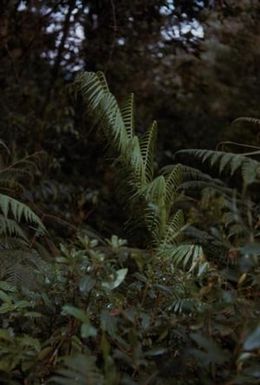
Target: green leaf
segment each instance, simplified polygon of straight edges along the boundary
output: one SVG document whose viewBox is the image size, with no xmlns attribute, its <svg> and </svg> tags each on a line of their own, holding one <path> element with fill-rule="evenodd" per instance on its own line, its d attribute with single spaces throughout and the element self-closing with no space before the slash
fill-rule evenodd
<svg viewBox="0 0 260 385">
<path fill-rule="evenodd" d="M 64 313 L 70 315 L 84 323 L 88 323 L 89 321 L 89 319 L 86 313 L 82 310 L 78 308 L 71 305 L 64 305 L 62 309 Z"/>
<path fill-rule="evenodd" d="M 118 287 L 124 280 L 128 271 L 128 269 L 126 268 L 122 269 L 120 269 L 116 271 L 116 275 L 114 280 L 110 282 L 103 282 L 102 285 L 105 289 L 112 290 Z"/>
<path fill-rule="evenodd" d="M 12 336 L 10 330 L 2 329 L 0 329 L 0 339 L 2 339 L 8 341 L 12 339 Z"/>
<path fill-rule="evenodd" d="M 83 323 L 81 326 L 81 336 L 82 338 L 95 337 L 97 334 L 97 329 L 90 324 L 90 322 L 86 322 L 88 323 Z"/>
<path fill-rule="evenodd" d="M 96 280 L 90 276 L 88 274 L 80 279 L 79 288 L 82 293 L 86 294 L 90 292 L 94 287 L 96 283 Z"/>
<path fill-rule="evenodd" d="M 255 255 L 259 256 L 260 254 L 260 243 L 249 243 L 240 248 L 241 253 L 244 255 Z"/>
<path fill-rule="evenodd" d="M 248 351 L 254 350 L 260 348 L 260 325 L 258 326 L 257 326 L 255 330 L 247 337 L 243 345 L 243 348 Z"/>
<path fill-rule="evenodd" d="M 10 302 L 12 302 L 12 298 L 7 294 L 3 291 L 1 289 L 0 291 L 0 299 L 4 302 L 12 303 Z"/>
<path fill-rule="evenodd" d="M 8 303 L 4 303 L 4 304 L 0 306 L 0 314 L 5 314 L 11 312 L 13 312 L 15 308 L 15 305 Z"/>
</svg>

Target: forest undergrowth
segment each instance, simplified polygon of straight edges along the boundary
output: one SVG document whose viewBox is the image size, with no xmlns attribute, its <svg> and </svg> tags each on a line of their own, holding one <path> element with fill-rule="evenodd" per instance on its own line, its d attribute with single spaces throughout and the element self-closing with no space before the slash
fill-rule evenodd
<svg viewBox="0 0 260 385">
<path fill-rule="evenodd" d="M 156 155 L 157 129 L 155 121 L 143 135 L 136 132 L 134 95 L 119 103 L 110 91 L 103 73 L 86 73 L 77 76 L 74 87 L 78 99 L 84 100 L 87 112 L 113 163 L 116 190 L 112 196 L 127 219 L 126 223 L 119 223 L 123 237 L 112 234 L 108 237 L 86 223 L 69 223 L 63 235 L 55 233 L 55 217 L 42 212 L 40 206 L 48 196 L 31 182 L 32 175 L 39 179 L 40 153 L 20 160 L 12 159 L 7 145 L 1 141 L 2 158 L 0 173 L 1 274 L 0 281 L 0 384 L 120 385 L 242 385 L 259 384 L 260 378 L 260 266 L 260 212 L 259 191 L 260 173 L 259 150 L 240 154 L 234 144 L 234 152 L 217 151 L 197 149 L 179 151 L 173 155 L 173 164 L 159 168 Z M 260 125 L 257 119 L 241 118 L 241 122 Z M 58 193 L 54 204 L 59 205 Z"/>
</svg>

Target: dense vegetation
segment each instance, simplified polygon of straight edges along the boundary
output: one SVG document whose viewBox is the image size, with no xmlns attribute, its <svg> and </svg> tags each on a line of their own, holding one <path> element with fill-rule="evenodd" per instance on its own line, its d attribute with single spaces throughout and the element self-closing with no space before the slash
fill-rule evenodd
<svg viewBox="0 0 260 385">
<path fill-rule="evenodd" d="M 257 18 L 260 9 L 257 1 L 105 1 L 44 1 L 3 1 L 0 5 L 1 98 L 0 187 L 0 384 L 27 385 L 61 384 L 66 385 L 252 385 L 260 382 L 260 264 L 260 212 L 259 189 L 260 177 L 259 118 L 259 45 L 257 41 Z M 86 38 L 76 39 L 79 28 Z"/>
</svg>

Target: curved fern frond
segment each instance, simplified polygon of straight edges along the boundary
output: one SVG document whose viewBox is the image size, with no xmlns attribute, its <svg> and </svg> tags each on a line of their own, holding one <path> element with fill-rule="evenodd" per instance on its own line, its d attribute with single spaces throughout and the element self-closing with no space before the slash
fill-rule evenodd
<svg viewBox="0 0 260 385">
<path fill-rule="evenodd" d="M 8 154 L 10 154 L 10 151 L 8 147 L 3 140 L 0 139 L 0 145 L 5 149 Z"/>
<path fill-rule="evenodd" d="M 89 72 L 85 72 L 80 74 L 79 74 L 75 80 L 76 85 L 79 87 L 83 95 L 92 107 L 94 109 L 97 107 L 103 98 L 105 93 L 109 94 L 109 92 L 106 85 L 99 75 L 95 73 Z"/>
<path fill-rule="evenodd" d="M 121 111 L 122 117 L 128 136 L 129 140 L 130 139 L 134 136 L 135 131 L 135 127 L 134 108 L 134 95 L 132 92 L 126 99 L 122 105 L 121 107 Z"/>
<path fill-rule="evenodd" d="M 8 176 L 4 176 L 0 174 L 0 191 L 2 191 L 4 193 L 13 191 L 18 192 L 22 192 L 24 191 L 24 187 L 21 183 L 16 180 L 11 178 L 7 175 Z"/>
<path fill-rule="evenodd" d="M 146 226 L 149 232 L 152 236 L 152 240 L 153 246 L 155 246 L 159 244 L 161 240 L 160 233 L 161 222 L 160 215 L 161 214 L 159 206 L 156 204 L 149 202 L 144 212 L 144 218 Z"/>
<path fill-rule="evenodd" d="M 15 161 L 9 165 L 8 165 L 4 167 L 0 170 L 0 174 L 10 175 L 15 174 L 17 175 L 22 174 L 20 175 L 26 174 L 31 177 L 33 176 L 33 171 L 36 171 L 38 168 L 37 162 L 45 155 L 45 152 L 41 151 L 34 153 L 30 155 L 28 155 L 21 159 Z"/>
<path fill-rule="evenodd" d="M 167 209 L 165 204 L 166 194 L 166 183 L 163 175 L 157 177 L 151 182 L 142 189 L 140 191 L 140 195 L 144 197 L 145 201 L 147 202 L 147 206 L 145 210 L 145 221 L 147 225 L 149 231 L 152 233 L 155 243 L 159 242 L 162 237 L 164 233 L 166 224 L 168 219 L 168 214 Z"/>
<path fill-rule="evenodd" d="M 173 166 L 170 172 L 166 177 L 166 206 L 167 206 L 169 210 L 174 203 L 176 199 L 177 193 L 178 188 L 180 187 L 183 179 L 183 175 L 181 169 L 182 168 L 179 165 Z"/>
<path fill-rule="evenodd" d="M 160 245 L 162 248 L 167 245 L 170 244 L 177 244 L 177 241 L 181 234 L 181 231 L 184 229 L 185 225 L 184 215 L 182 210 L 178 210 L 169 221 L 168 225 L 167 226 L 163 240 L 162 240 Z"/>
<path fill-rule="evenodd" d="M 141 192 L 144 196 L 148 202 L 152 202 L 157 204 L 161 207 L 165 204 L 166 194 L 166 181 L 164 177 L 165 176 L 159 175 L 161 176 L 158 176 L 143 188 Z"/>
<path fill-rule="evenodd" d="M 0 279 L 10 283 L 14 286 L 20 286 L 28 288 L 36 287 L 39 282 L 38 278 L 45 276 L 45 278 L 48 273 L 49 266 L 47 262 L 34 250 L 26 248 L 24 244 L 22 248 L 21 244 L 17 244 L 16 248 L 0 250 L 0 265 L 1 263 Z"/>
<path fill-rule="evenodd" d="M 79 75 L 78 75 L 75 81 L 78 88 L 81 92 L 91 112 L 95 116 L 97 123 L 102 125 L 105 135 L 111 140 L 112 139 L 117 152 L 126 154 L 128 150 L 128 136 L 121 112 L 117 102 L 113 94 L 109 90 L 103 74 L 99 73 L 85 72 Z"/>
<path fill-rule="evenodd" d="M 9 219 L 2 215 L 0 215 L 0 235 L 9 236 L 16 236 L 26 240 L 26 236 L 23 230 L 22 229 L 15 220 Z"/>
<path fill-rule="evenodd" d="M 236 171 L 240 169 L 243 181 L 246 186 L 256 182 L 260 182 L 260 163 L 255 160 L 241 154 L 227 153 L 219 151 L 195 149 L 193 150 L 182 150 L 177 152 L 182 158 L 186 157 L 199 159 L 203 163 L 207 161 L 211 167 L 213 166 L 217 166 L 220 174 L 224 172 L 224 171 L 228 171 L 232 177 Z"/>
<path fill-rule="evenodd" d="M 110 92 L 109 89 L 106 78 L 103 72 L 99 71 L 96 74 L 104 91 L 105 92 L 109 93 Z"/>
<path fill-rule="evenodd" d="M 151 126 L 140 140 L 140 144 L 141 152 L 143 160 L 143 165 L 147 181 L 148 182 L 150 182 L 153 178 L 154 168 L 153 161 L 154 163 L 155 154 L 155 150 L 157 135 L 157 123 L 158 122 L 154 121 Z"/>
<path fill-rule="evenodd" d="M 232 191 L 230 188 L 226 187 L 224 183 L 219 179 L 214 178 L 207 174 L 199 170 L 192 167 L 181 164 L 175 165 L 169 165 L 164 167 L 161 171 L 169 182 L 167 182 L 167 204 L 172 205 L 181 192 L 188 193 L 200 192 L 209 187 L 223 194 L 227 194 L 231 195 Z"/>
<path fill-rule="evenodd" d="M 140 143 L 137 136 L 134 136 L 129 142 L 128 156 L 128 161 L 130 165 L 130 173 L 132 173 L 135 177 L 136 183 L 139 188 L 143 185 L 145 178 L 141 152 Z"/>
<path fill-rule="evenodd" d="M 248 117 L 240 117 L 236 119 L 232 122 L 232 125 L 234 125 L 238 123 L 246 123 L 260 127 L 260 119 L 256 118 Z"/>
<path fill-rule="evenodd" d="M 183 269 L 189 267 L 189 271 L 194 271 L 195 267 L 201 262 L 204 260 L 204 255 L 203 250 L 201 246 L 197 245 L 181 244 L 183 245 L 175 246 L 168 246 L 163 252 L 167 258 L 168 257 L 172 259 L 174 265 L 177 266 L 182 265 Z"/>
<path fill-rule="evenodd" d="M 179 166 L 181 167 L 182 174 L 183 180 L 184 182 L 189 181 L 202 181 L 211 183 L 214 182 L 214 184 L 221 185 L 219 186 L 224 186 L 224 184 L 220 179 L 212 178 L 213 177 L 209 175 L 196 168 L 185 165 L 180 164 Z"/>
<path fill-rule="evenodd" d="M 12 221 L 8 217 L 10 213 L 13 215 L 14 220 L 18 223 L 24 218 L 27 223 L 31 223 L 37 226 L 38 230 L 45 233 L 46 229 L 38 216 L 26 205 L 13 198 L 3 194 L 0 194 L 0 209 L 2 212 L 5 220 L 6 221 L 2 220 L 2 228 L 1 230 L 4 234 L 5 228 L 10 235 L 10 230 L 14 230 L 18 235 L 18 227 L 14 225 Z"/>
</svg>

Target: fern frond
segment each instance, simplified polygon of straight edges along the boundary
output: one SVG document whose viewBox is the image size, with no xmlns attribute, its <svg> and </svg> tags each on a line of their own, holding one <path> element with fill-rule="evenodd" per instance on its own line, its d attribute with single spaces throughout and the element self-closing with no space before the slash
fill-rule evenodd
<svg viewBox="0 0 260 385">
<path fill-rule="evenodd" d="M 37 273 L 39 277 L 46 273 L 48 264 L 39 255 L 36 251 L 27 248 L 23 245 L 19 244 L 18 248 L 8 249 L 4 249 L 0 250 L 0 262 L 1 266 L 0 273 L 0 279 L 8 282 L 15 286 L 19 285 L 27 288 L 31 288 L 37 284 Z"/>
<path fill-rule="evenodd" d="M 10 192 L 9 193 L 14 191 L 17 192 L 24 192 L 24 188 L 22 184 L 16 180 L 9 177 L 8 175 L 4 176 L 0 174 L 0 191 L 4 192 L 2 193 L 8 192 Z"/>
<path fill-rule="evenodd" d="M 135 131 L 135 127 L 134 108 L 134 95 L 132 92 L 126 99 L 122 105 L 121 107 L 121 111 L 122 117 L 128 136 L 129 140 L 130 139 L 134 136 Z"/>
<path fill-rule="evenodd" d="M 181 232 L 184 228 L 185 223 L 183 211 L 182 210 L 178 210 L 169 221 L 168 225 L 167 225 L 164 237 L 160 245 L 161 249 L 162 248 L 167 245 L 172 244 L 176 244 Z"/>
<path fill-rule="evenodd" d="M 181 167 L 178 165 L 174 166 L 173 166 L 170 172 L 166 177 L 166 199 L 165 201 L 167 206 L 169 210 L 176 200 L 177 190 L 180 186 L 182 182 L 183 175 L 182 174 Z"/>
<path fill-rule="evenodd" d="M 10 154 L 10 151 L 8 147 L 3 140 L 0 139 L 0 145 L 5 149 L 8 154 Z"/>
<path fill-rule="evenodd" d="M 182 150 L 177 152 L 182 158 L 186 157 L 199 159 L 203 163 L 207 161 L 211 166 L 217 166 L 220 174 L 224 172 L 224 171 L 228 171 L 231 176 L 239 169 L 241 170 L 241 174 L 243 181 L 246 186 L 251 184 L 255 182 L 259 182 L 260 163 L 255 160 L 241 154 L 227 153 L 220 151 L 195 149 L 193 150 Z"/>
<path fill-rule="evenodd" d="M 109 89 L 106 78 L 103 72 L 102 71 L 98 71 L 96 74 L 104 91 L 105 92 L 109 93 Z"/>
<path fill-rule="evenodd" d="M 21 227 L 20 227 L 16 221 L 5 217 L 6 216 L 0 215 L 0 235 L 3 236 L 16 236 L 21 238 L 25 240 L 27 239 L 25 234 Z"/>
<path fill-rule="evenodd" d="M 175 266 L 180 266 L 181 264 L 183 268 L 189 267 L 192 272 L 195 266 L 204 258 L 204 255 L 202 247 L 198 245 L 183 244 L 177 246 L 171 245 L 167 245 L 162 248 L 158 247 L 157 254 L 160 256 L 166 258 L 170 258 Z"/>
<path fill-rule="evenodd" d="M 96 73 L 89 72 L 85 72 L 78 75 L 75 80 L 75 83 L 81 91 L 84 97 L 90 106 L 94 109 L 97 107 L 103 98 L 105 93 L 109 93 L 104 84 L 100 78 Z"/>
<path fill-rule="evenodd" d="M 161 213 L 160 208 L 157 204 L 149 202 L 145 210 L 144 214 L 144 218 L 146 226 L 149 232 L 152 236 L 152 240 L 153 246 L 155 246 L 159 243 L 161 239 L 160 235 L 161 219 L 160 217 Z"/>
<path fill-rule="evenodd" d="M 158 122 L 154 121 L 151 126 L 140 140 L 140 144 L 141 152 L 143 160 L 143 165 L 147 181 L 148 182 L 149 182 L 153 179 L 154 169 L 154 164 L 153 164 L 155 156 L 155 150 L 157 135 L 157 123 Z"/>
<path fill-rule="evenodd" d="M 7 219 L 10 213 L 12 214 L 16 222 L 20 222 L 22 218 L 24 218 L 26 222 L 31 223 L 36 225 L 40 231 L 45 232 L 46 230 L 39 217 L 26 205 L 13 198 L 3 194 L 0 194 L 0 208 L 3 214 L 5 219 Z M 13 226 L 13 230 L 18 228 Z M 4 221 L 2 221 L 2 224 L 4 224 Z M 11 223 L 10 221 L 9 219 L 9 223 Z M 7 220 L 6 225 L 8 222 Z"/>
<path fill-rule="evenodd" d="M 204 173 L 200 170 L 189 166 L 180 164 L 181 169 L 184 183 L 185 182 L 188 181 L 202 181 L 216 184 L 222 186 L 224 186 L 224 183 L 219 179 L 213 178 L 208 174 Z"/>
<path fill-rule="evenodd" d="M 199 312 L 204 311 L 207 306 L 207 305 L 199 300 L 194 298 L 189 297 L 187 298 L 179 298 L 173 301 L 173 302 L 170 307 L 170 311 L 171 310 L 175 313 L 188 313 Z"/>
<path fill-rule="evenodd" d="M 145 180 L 144 171 L 141 152 L 140 143 L 137 136 L 135 136 L 129 141 L 128 156 L 127 156 L 130 166 L 130 173 L 134 175 L 135 177 L 136 182 L 135 182 L 139 187 L 143 185 L 143 183 Z"/>
<path fill-rule="evenodd" d="M 219 179 L 214 178 L 198 169 L 186 165 L 180 164 L 175 165 L 169 165 L 164 167 L 161 171 L 167 179 L 172 179 L 170 175 L 173 173 L 173 177 L 177 170 L 177 175 L 173 179 L 173 187 L 177 186 L 174 192 L 170 190 L 170 195 L 175 194 L 179 191 L 185 190 L 189 190 L 189 186 L 192 190 L 193 188 L 201 190 L 207 186 L 213 186 L 217 189 L 221 189 L 223 191 L 227 189 L 222 181 Z M 173 170 L 178 169 L 175 171 Z"/>
<path fill-rule="evenodd" d="M 81 91 L 89 109 L 95 117 L 97 122 L 102 126 L 105 134 L 111 142 L 113 139 L 113 144 L 118 152 L 121 153 L 127 154 L 128 148 L 128 135 L 119 106 L 113 94 L 109 92 L 104 76 L 101 73 L 97 74 L 90 72 L 85 72 L 77 76 L 75 82 L 79 90 Z"/>
<path fill-rule="evenodd" d="M 31 179 L 32 175 L 31 173 L 28 169 L 24 168 L 13 167 L 12 165 L 10 166 L 9 166 L 0 170 L 0 178 L 14 178 L 23 177 L 26 175 L 30 177 Z"/>
<path fill-rule="evenodd" d="M 157 204 L 161 207 L 165 204 L 166 194 L 166 181 L 164 177 L 165 176 L 159 175 L 143 188 L 141 192 L 144 196 L 148 202 L 152 202 Z"/>
<path fill-rule="evenodd" d="M 38 167 L 37 163 L 38 163 L 41 158 L 45 155 L 45 152 L 41 151 L 34 153 L 30 155 L 28 155 L 21 159 L 19 159 L 15 161 L 9 165 L 1 169 L 0 171 L 1 175 L 3 173 L 14 172 L 23 174 L 24 173 L 28 174 L 31 178 L 33 176 L 32 173 L 33 171 L 37 171 Z"/>
<path fill-rule="evenodd" d="M 236 119 L 232 122 L 232 125 L 234 125 L 238 123 L 248 123 L 252 125 L 254 125 L 260 127 L 260 119 L 256 118 L 248 117 L 240 117 Z"/>
<path fill-rule="evenodd" d="M 107 127 L 109 129 L 108 134 L 111 140 L 111 133 L 116 148 L 119 153 L 127 154 L 129 149 L 129 142 L 127 134 L 122 117 L 121 113 L 118 107 L 116 100 L 111 93 L 107 98 L 102 101 L 100 105 L 103 111 L 103 120 L 102 118 L 103 127 Z"/>
<path fill-rule="evenodd" d="M 229 188 L 219 179 L 214 178 L 207 174 L 199 170 L 192 167 L 180 164 L 175 165 L 169 165 L 164 167 L 161 171 L 166 178 L 167 182 L 167 204 L 173 205 L 176 198 L 180 196 L 180 192 L 184 192 L 187 199 L 187 194 L 189 195 L 194 193 L 201 192 L 206 188 L 210 188 L 224 195 L 232 195 L 232 189 Z"/>
<path fill-rule="evenodd" d="M 226 197 L 232 194 L 232 189 L 224 186 L 225 185 L 222 186 L 217 183 L 215 185 L 215 179 L 212 178 L 212 182 L 198 181 L 188 181 L 181 184 L 180 189 L 182 191 L 191 195 L 195 192 L 201 192 L 205 190 L 209 190 L 209 189 L 213 191 L 218 192 Z"/>
</svg>

